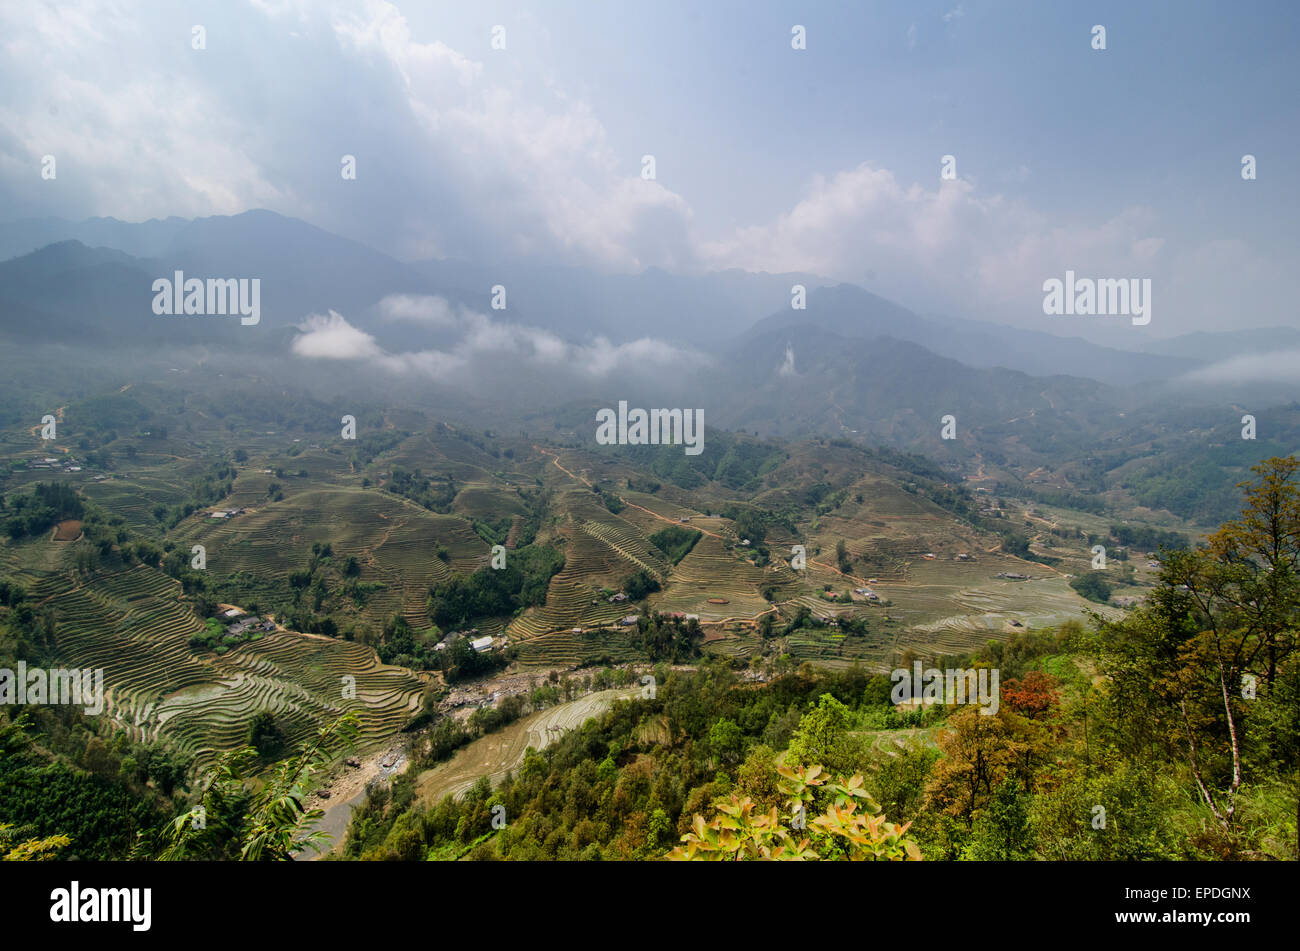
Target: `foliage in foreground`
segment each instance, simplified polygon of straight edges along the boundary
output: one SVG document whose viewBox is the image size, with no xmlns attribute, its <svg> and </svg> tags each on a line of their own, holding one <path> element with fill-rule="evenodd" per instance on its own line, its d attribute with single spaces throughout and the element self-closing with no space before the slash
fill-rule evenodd
<svg viewBox="0 0 1300 951">
<path fill-rule="evenodd" d="M 753 799 L 732 794 L 730 803 L 718 806 L 719 815 L 707 823 L 701 814 L 693 816 L 692 831 L 682 837 L 683 843 L 668 854 L 671 860 L 816 860 L 824 858 L 879 861 L 920 860 L 922 855 L 914 840 L 906 836 L 910 823 L 899 826 L 886 820 L 866 790 L 861 774 L 828 783 L 819 764 L 803 768 L 779 767 L 781 792 L 788 796 L 789 822 L 784 822 L 775 806 L 756 814 Z M 825 810 L 809 821 L 808 808 L 818 806 L 819 797 Z M 824 796 L 816 795 L 820 787 Z"/>
</svg>

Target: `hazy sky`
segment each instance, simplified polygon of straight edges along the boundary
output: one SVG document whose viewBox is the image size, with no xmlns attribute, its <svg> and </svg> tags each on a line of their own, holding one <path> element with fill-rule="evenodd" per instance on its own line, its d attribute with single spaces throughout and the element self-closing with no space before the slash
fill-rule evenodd
<svg viewBox="0 0 1300 951">
<path fill-rule="evenodd" d="M 0 217 L 191 217 L 269 207 L 403 257 L 535 258 L 602 268 L 804 270 L 856 282 L 911 307 L 1066 333 L 1085 329 L 1042 314 L 1043 281 L 1071 269 L 1081 276 L 1153 279 L 1152 334 L 1299 323 L 1296 225 L 1300 8 L 1296 3 L 855 3 L 661 2 L 407 3 L 250 0 L 197 3 L 61 2 L 0 5 Z M 943 155 L 956 157 L 956 181 L 939 180 Z M 1242 181 L 1244 154 L 1257 156 L 1258 180 Z M 342 155 L 356 155 L 357 180 L 339 175 Z M 57 179 L 41 180 L 41 158 L 56 157 Z M 790 48 L 795 24 L 806 27 L 807 49 Z M 1106 50 L 1091 49 L 1095 24 L 1106 27 Z M 640 177 L 645 154 L 654 155 L 656 181 Z M 206 30 L 206 50 L 191 48 L 196 23 Z M 505 27 L 505 50 L 490 46 L 496 25 Z"/>
</svg>

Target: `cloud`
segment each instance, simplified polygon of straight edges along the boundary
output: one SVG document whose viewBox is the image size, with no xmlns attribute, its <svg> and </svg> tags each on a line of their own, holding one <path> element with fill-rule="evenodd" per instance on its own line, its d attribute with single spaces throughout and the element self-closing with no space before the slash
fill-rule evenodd
<svg viewBox="0 0 1300 951">
<path fill-rule="evenodd" d="M 777 370 L 778 375 L 785 377 L 796 375 L 795 364 L 795 356 L 791 345 L 787 344 L 783 361 Z"/>
<path fill-rule="evenodd" d="M 330 310 L 327 315 L 309 315 L 299 327 L 303 332 L 292 341 L 292 352 L 299 356 L 312 359 L 372 359 L 384 356 L 383 352 L 372 336 L 354 327 L 340 313 Z"/>
<path fill-rule="evenodd" d="M 1196 384 L 1268 384 L 1272 383 L 1295 384 L 1300 383 L 1300 349 L 1267 353 L 1240 355 L 1188 373 L 1182 379 L 1186 382 Z"/>
<path fill-rule="evenodd" d="M 735 229 L 728 237 L 701 243 L 700 257 L 716 268 L 735 267 L 752 271 L 800 270 L 860 284 L 916 309 L 927 309 L 1048 329 L 1042 314 L 1042 281 L 1073 269 L 1080 277 L 1153 277 L 1157 320 L 1163 315 L 1165 333 L 1171 332 L 1171 320 L 1206 313 L 1196 297 L 1212 274 L 1222 287 L 1241 293 L 1240 273 L 1257 274 L 1263 287 L 1282 276 L 1260 274 L 1261 266 L 1239 242 L 1196 248 L 1171 248 L 1152 209 L 1136 205 L 1095 222 L 1061 222 L 1001 194 L 980 192 L 969 180 L 938 181 L 931 187 L 900 182 L 891 171 L 865 162 L 854 168 L 811 180 L 802 199 L 769 222 Z"/>
<path fill-rule="evenodd" d="M 189 20 L 181 22 L 168 4 L 133 3 L 128 17 L 110 0 L 70 0 L 67 4 L 0 5 L 0 118 L 0 206 L 10 205 L 13 215 L 115 216 L 126 219 L 233 214 L 261 206 L 310 221 L 404 257 L 454 256 L 476 260 L 505 253 L 624 271 L 691 265 L 690 204 L 660 183 L 640 180 L 639 156 L 617 154 L 589 104 L 567 93 L 527 57 L 503 57 L 486 66 L 487 48 L 472 55 L 437 39 L 420 39 L 396 5 L 378 0 L 260 0 L 249 5 L 220 5 L 205 11 L 206 49 L 192 49 Z M 30 184 L 44 154 L 55 154 L 60 177 L 35 196 Z M 344 154 L 356 156 L 356 180 L 344 183 L 338 169 Z"/>
<path fill-rule="evenodd" d="M 919 184 L 873 162 L 831 168 L 784 201 L 784 211 L 721 230 L 703 231 L 687 198 L 658 182 L 641 180 L 639 156 L 620 153 L 592 106 L 549 74 L 549 55 L 515 55 L 513 26 L 509 57 L 421 32 L 394 4 L 380 0 L 255 0 L 206 8 L 207 49 L 192 49 L 189 23 L 162 2 L 132 4 L 126 17 L 115 0 L 72 0 L 58 4 L 0 5 L 0 201 L 8 217 L 110 215 L 128 219 L 229 214 L 265 206 L 404 257 L 454 257 L 480 262 L 513 257 L 632 273 L 653 266 L 680 273 L 733 267 L 751 271 L 798 272 L 861 283 L 908 306 L 1052 330 L 1041 315 L 1041 282 L 1072 268 L 1079 275 L 1153 278 L 1153 336 L 1247 321 L 1255 326 L 1295 321 L 1286 304 L 1300 293 L 1300 273 L 1263 231 L 1186 244 L 1148 206 L 1115 206 L 1063 217 L 978 186 L 969 177 L 940 183 L 936 172 Z M 456 316 L 392 301 L 382 321 L 446 329 L 461 326 Z M 1036 181 L 1052 174 L 1030 153 L 988 176 L 1021 196 L 1032 165 Z M 563 342 L 514 336 L 538 361 L 565 352 Z M 39 181 L 40 157 L 56 156 L 58 180 Z M 357 157 L 357 180 L 341 180 L 339 161 L 345 153 Z M 967 13 L 958 2 L 940 18 L 950 26 Z M 914 22 L 905 31 L 909 50 L 918 40 Z M 484 327 L 484 341 L 500 340 L 499 329 Z M 539 45 L 546 30 L 528 26 Z"/>
<path fill-rule="evenodd" d="M 382 319 L 392 322 L 408 322 L 437 327 L 450 327 L 455 325 L 456 319 L 449 304 L 444 298 L 421 295 L 396 294 L 387 296 L 380 301 L 376 308 Z"/>
<path fill-rule="evenodd" d="M 443 298 L 395 295 L 385 298 L 376 308 L 379 314 L 423 321 L 429 315 L 437 315 L 439 327 L 455 329 L 457 338 L 448 348 L 398 352 L 384 350 L 372 335 L 350 324 L 343 316 L 332 310 L 326 315 L 311 315 L 298 325 L 299 333 L 291 344 L 292 354 L 307 359 L 354 359 L 368 361 L 389 373 L 426 375 L 448 382 L 477 382 L 489 375 L 500 379 L 504 369 L 512 366 L 597 381 L 621 373 L 680 371 L 709 366 L 710 360 L 706 356 L 648 337 L 617 344 L 599 336 L 584 344 L 570 343 L 547 330 L 501 321 L 464 307 L 454 308 Z"/>
</svg>

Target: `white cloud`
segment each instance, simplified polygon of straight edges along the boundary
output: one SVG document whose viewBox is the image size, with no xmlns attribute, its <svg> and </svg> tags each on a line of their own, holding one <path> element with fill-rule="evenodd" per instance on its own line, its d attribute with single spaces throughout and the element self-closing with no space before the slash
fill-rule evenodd
<svg viewBox="0 0 1300 951">
<path fill-rule="evenodd" d="M 372 335 L 350 324 L 343 316 L 332 310 L 326 315 L 311 315 L 298 325 L 300 332 L 290 347 L 295 355 L 309 359 L 357 359 L 369 361 L 388 372 L 403 374 L 421 374 L 445 380 L 481 378 L 488 369 L 499 372 L 503 364 L 600 380 L 616 373 L 699 368 L 710 364 L 707 356 L 647 337 L 615 345 L 601 336 L 583 344 L 572 344 L 546 330 L 493 319 L 487 315 L 463 307 L 454 308 L 442 298 L 395 295 L 384 299 L 377 308 L 382 316 L 397 313 L 419 320 L 430 314 L 439 315 L 439 326 L 455 328 L 458 338 L 448 348 L 393 353 L 382 348 Z"/>
<path fill-rule="evenodd" d="M 110 0 L 69 0 L 67 4 L 0 5 L 0 87 L 12 93 L 0 99 L 0 183 L 32 205 L 17 212 L 128 218 L 232 214 L 260 206 L 309 220 L 404 256 L 444 254 L 470 258 L 504 251 L 620 270 L 689 265 L 688 202 L 658 182 L 641 181 L 636 157 L 616 153 L 588 104 L 501 61 L 490 77 L 483 61 L 436 38 L 420 39 L 396 5 L 380 0 L 264 0 L 205 11 L 206 50 L 191 49 L 190 26 L 165 5 L 141 3 L 126 15 Z M 27 193 L 42 155 L 55 154 L 60 178 L 37 203 Z M 342 154 L 357 155 L 357 180 L 343 186 L 338 171 Z"/>
<path fill-rule="evenodd" d="M 393 322 L 409 322 L 438 327 L 449 327 L 455 325 L 456 319 L 449 304 L 444 298 L 422 295 L 393 294 L 383 298 L 376 307 L 382 319 Z"/>
<path fill-rule="evenodd" d="M 791 345 L 787 344 L 783 361 L 777 370 L 779 376 L 792 376 L 796 374 L 795 363 L 795 356 Z"/>
<path fill-rule="evenodd" d="M 769 223 L 740 228 L 724 239 L 702 243 L 700 254 L 711 266 L 773 271 L 800 270 L 867 285 L 873 290 L 918 309 L 944 310 L 956 314 L 1045 327 L 1042 317 L 1042 281 L 1071 269 L 1081 276 L 1148 277 L 1170 271 L 1165 239 L 1154 232 L 1159 225 L 1152 210 L 1134 206 L 1097 223 L 1064 225 L 1004 195 L 980 193 L 968 180 L 936 181 L 933 187 L 903 184 L 889 171 L 865 162 L 855 168 L 812 180 L 803 199 Z M 1169 300 L 1157 289 L 1157 305 L 1170 317 Z M 1202 261 L 1199 266 L 1215 270 L 1211 261 Z"/>
<path fill-rule="evenodd" d="M 1267 353 L 1240 355 L 1188 373 L 1183 378 L 1186 382 L 1205 384 L 1265 384 L 1274 383 L 1293 384 L 1300 383 L 1300 349 Z"/>
<path fill-rule="evenodd" d="M 292 344 L 292 352 L 300 356 L 312 359 L 373 359 L 385 355 L 372 336 L 354 327 L 340 313 L 330 310 L 327 315 L 309 315 L 298 328 L 304 332 L 296 337 Z"/>
</svg>

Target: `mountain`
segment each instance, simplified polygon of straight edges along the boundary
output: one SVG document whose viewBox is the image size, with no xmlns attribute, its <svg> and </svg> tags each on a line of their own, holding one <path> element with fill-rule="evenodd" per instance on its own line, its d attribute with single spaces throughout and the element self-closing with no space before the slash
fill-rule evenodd
<svg viewBox="0 0 1300 951">
<path fill-rule="evenodd" d="M 73 328 L 109 341 L 145 345 L 158 339 L 158 325 L 151 320 L 152 280 L 182 269 L 188 277 L 260 277 L 262 321 L 258 328 L 244 327 L 236 340 L 265 348 L 272 334 L 287 340 L 306 316 L 335 310 L 391 353 L 446 347 L 448 335 L 429 323 L 384 320 L 374 306 L 390 294 L 435 295 L 499 321 L 539 327 L 576 344 L 604 338 L 616 345 L 650 337 L 709 354 L 726 353 L 743 337 L 778 332 L 796 341 L 813 328 L 855 341 L 890 337 L 979 369 L 1007 368 L 1038 377 L 1066 373 L 1114 386 L 1173 384 L 1192 370 L 1237 354 L 1272 352 L 1300 348 L 1300 330 L 1281 328 L 1189 335 L 1144 344 L 1141 351 L 1102 346 L 1079 338 L 933 314 L 922 315 L 852 284 L 832 285 L 815 275 L 754 273 L 737 270 L 679 275 L 654 268 L 635 274 L 607 274 L 583 268 L 547 266 L 524 260 L 476 263 L 452 259 L 406 262 L 299 220 L 262 209 L 231 216 L 154 219 L 136 224 L 102 217 L 77 222 L 48 217 L 0 224 L 0 253 L 22 253 L 0 269 L 0 323 L 39 333 L 42 314 L 52 327 Z M 209 339 L 210 331 L 171 326 L 163 339 Z M 806 309 L 791 309 L 791 288 L 798 283 L 807 288 Z M 491 310 L 492 288 L 500 284 L 508 291 L 505 311 Z M 62 250 L 44 254 L 52 242 Z"/>
<path fill-rule="evenodd" d="M 1172 357 L 1198 363 L 1213 363 L 1244 355 L 1300 350 L 1300 329 L 1288 327 L 1248 328 L 1219 333 L 1197 332 L 1148 343 L 1143 348 L 1144 352 Z"/>
<path fill-rule="evenodd" d="M 1061 375 L 1040 378 L 1008 369 L 971 367 L 909 341 L 890 336 L 845 336 L 810 322 L 799 327 L 797 336 L 787 327 L 748 334 L 727 357 L 730 373 L 718 381 L 716 422 L 719 426 L 782 435 L 814 432 L 924 450 L 942 458 L 973 453 L 977 437 L 982 449 L 1012 443 L 1028 460 L 1060 449 L 1062 440 L 1073 441 L 1112 422 L 1125 404 L 1125 393 L 1088 379 Z M 956 418 L 956 439 L 941 439 L 941 419 L 949 414 Z"/>
<path fill-rule="evenodd" d="M 969 366 L 1013 368 L 1033 375 L 1051 375 L 1064 371 L 1110 384 L 1121 385 L 1171 378 L 1196 367 L 1199 362 L 1173 355 L 1143 354 L 1100 346 L 1076 337 L 1062 337 L 1049 333 L 948 317 L 920 315 L 852 284 L 809 290 L 806 310 L 783 309 L 756 323 L 756 334 L 784 328 L 799 334 L 810 324 L 845 336 L 868 339 L 884 335 L 914 342 L 940 355 L 958 359 Z"/>
<path fill-rule="evenodd" d="M 693 274 L 674 274 L 655 267 L 636 274 L 606 274 L 585 268 L 542 266 L 524 260 L 487 265 L 450 260 L 416 262 L 412 267 L 441 287 L 463 291 L 485 311 L 492 286 L 499 284 L 507 287 L 510 318 L 578 340 L 600 335 L 617 342 L 652 336 L 697 348 L 713 347 L 749 329 L 758 319 L 791 300 L 791 286 L 798 284 L 811 288 L 826 283 L 822 278 L 802 273 L 768 274 L 731 270 Z"/>
</svg>

